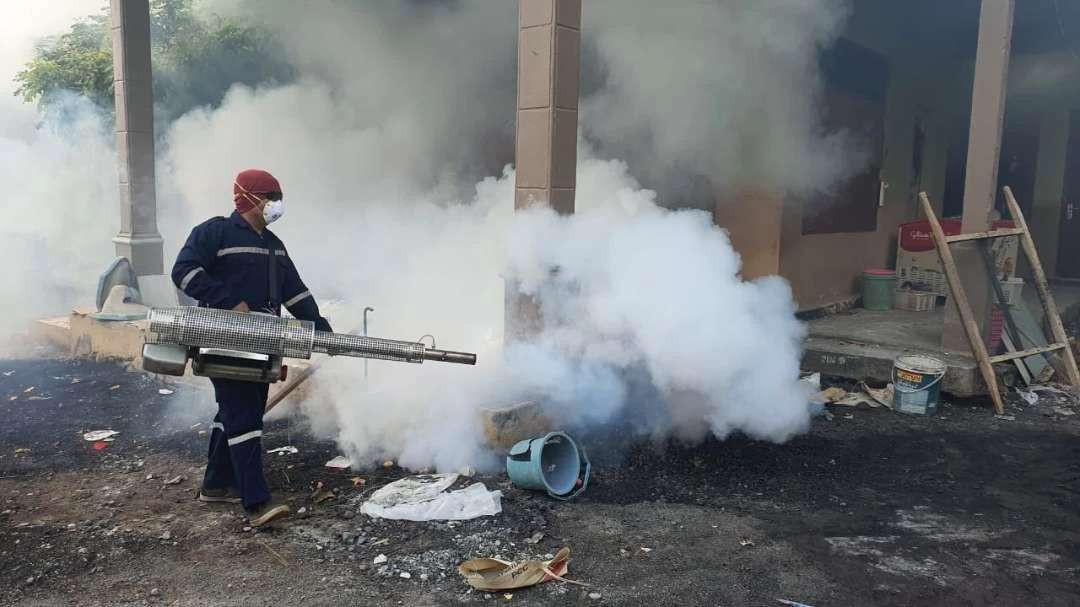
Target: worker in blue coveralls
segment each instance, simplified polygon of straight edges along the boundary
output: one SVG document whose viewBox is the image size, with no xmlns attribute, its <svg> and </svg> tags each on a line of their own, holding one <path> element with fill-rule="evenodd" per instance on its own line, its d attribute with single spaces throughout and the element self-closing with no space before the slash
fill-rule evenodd
<svg viewBox="0 0 1080 607">
<path fill-rule="evenodd" d="M 315 322 L 317 330 L 332 331 L 329 323 L 321 315 L 315 300 L 301 279 L 281 240 L 266 227 L 283 216 L 283 193 L 278 180 L 264 170 L 245 170 L 236 177 L 234 184 L 235 211 L 228 217 L 215 217 L 195 227 L 180 252 L 172 270 L 172 280 L 182 291 L 205 307 L 246 312 L 260 312 L 280 315 L 282 305 L 296 318 Z M 212 378 L 218 409 L 211 433 L 207 467 L 198 498 L 202 502 L 242 503 L 254 528 L 291 513 L 287 505 L 271 498 L 263 470 L 261 437 L 269 384 L 264 383 Z"/>
</svg>

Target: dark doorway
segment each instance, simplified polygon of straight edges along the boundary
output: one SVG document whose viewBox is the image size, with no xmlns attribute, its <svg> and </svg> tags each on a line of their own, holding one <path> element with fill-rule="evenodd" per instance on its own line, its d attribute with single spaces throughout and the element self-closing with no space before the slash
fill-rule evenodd
<svg viewBox="0 0 1080 607">
<path fill-rule="evenodd" d="M 817 234 L 876 231 L 880 189 L 880 175 L 884 145 L 885 103 L 889 80 L 889 63 L 883 55 L 841 38 L 821 55 L 821 67 L 826 85 L 824 125 L 827 131 L 846 131 L 860 139 L 869 155 L 864 169 L 858 174 L 815 196 L 803 200 L 803 234 Z"/>
<path fill-rule="evenodd" d="M 1057 275 L 1064 278 L 1080 278 L 1080 111 L 1073 111 L 1070 117 L 1070 133 L 1067 151 L 1064 181 L 1064 189 L 1061 209 L 1060 232 L 1057 262 Z"/>
<path fill-rule="evenodd" d="M 1039 143 L 1039 136 L 1025 131 L 1012 130 L 1003 132 L 1001 153 L 999 161 L 996 208 L 1005 219 L 1009 217 L 1002 188 L 1007 185 L 1011 188 L 1026 219 L 1030 222 L 1033 216 L 1035 185 Z"/>
</svg>

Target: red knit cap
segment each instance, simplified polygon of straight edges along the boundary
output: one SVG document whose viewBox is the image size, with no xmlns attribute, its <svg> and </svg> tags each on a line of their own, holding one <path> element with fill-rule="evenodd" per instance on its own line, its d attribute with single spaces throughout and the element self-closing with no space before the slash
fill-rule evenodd
<svg viewBox="0 0 1080 607">
<path fill-rule="evenodd" d="M 276 178 L 267 171 L 256 169 L 249 169 L 239 173 L 234 182 L 234 201 L 237 211 L 244 213 L 256 206 L 257 200 L 253 195 L 260 194 L 267 194 L 273 192 L 282 192 L 281 186 Z"/>
</svg>

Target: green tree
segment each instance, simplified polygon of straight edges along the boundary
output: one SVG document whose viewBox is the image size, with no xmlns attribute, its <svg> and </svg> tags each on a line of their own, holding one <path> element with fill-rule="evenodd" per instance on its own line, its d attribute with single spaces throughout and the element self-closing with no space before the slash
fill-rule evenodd
<svg viewBox="0 0 1080 607">
<path fill-rule="evenodd" d="M 256 85 L 268 82 L 288 82 L 294 78 L 294 71 L 285 58 L 284 51 L 265 30 L 236 20 L 213 16 L 202 20 L 193 12 L 193 0 L 151 0 L 151 40 L 155 100 L 160 118 L 171 119 L 197 106 L 219 104 L 227 90 L 234 84 Z M 20 87 L 15 92 L 29 102 L 36 102 L 45 107 L 52 103 L 54 93 L 67 90 L 82 94 L 107 111 L 113 108 L 112 51 L 108 15 L 103 12 L 77 21 L 65 34 L 43 40 L 36 50 L 35 57 L 14 77 Z"/>
<path fill-rule="evenodd" d="M 62 35 L 45 39 L 37 46 L 35 56 L 14 78 L 20 87 L 15 92 L 29 102 L 37 101 L 47 105 L 51 93 L 63 90 L 69 90 L 84 95 L 102 107 L 112 103 L 113 73 L 112 54 L 107 17 L 100 15 L 81 19 L 72 26 L 69 32 Z"/>
</svg>

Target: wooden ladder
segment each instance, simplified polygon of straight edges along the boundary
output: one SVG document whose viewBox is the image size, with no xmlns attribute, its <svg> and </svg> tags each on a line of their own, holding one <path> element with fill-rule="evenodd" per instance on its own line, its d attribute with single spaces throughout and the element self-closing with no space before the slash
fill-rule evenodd
<svg viewBox="0 0 1080 607">
<path fill-rule="evenodd" d="M 1075 392 L 1080 393 L 1080 374 L 1036 249 L 1023 214 L 1016 201 L 1010 188 L 1006 185 L 1004 192 L 1010 213 L 1017 227 L 966 234 L 946 236 L 925 192 L 918 194 L 922 208 L 928 219 L 953 299 L 957 306 L 965 332 L 998 415 L 1004 414 L 1004 406 L 993 369 L 994 364 L 1060 350 L 1064 352 L 1065 369 Z M 971 240 L 982 241 L 1015 235 L 1019 236 L 1023 250 L 1031 265 L 1038 293 L 1053 334 L 1054 342 L 1047 345 L 991 357 L 983 340 L 962 283 L 949 244 Z M 996 276 L 991 276 L 991 280 L 996 283 Z M 1019 336 L 1014 334 L 1013 339 L 1019 340 Z"/>
</svg>

